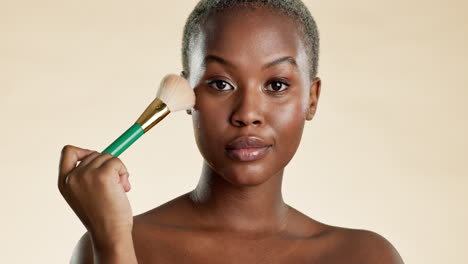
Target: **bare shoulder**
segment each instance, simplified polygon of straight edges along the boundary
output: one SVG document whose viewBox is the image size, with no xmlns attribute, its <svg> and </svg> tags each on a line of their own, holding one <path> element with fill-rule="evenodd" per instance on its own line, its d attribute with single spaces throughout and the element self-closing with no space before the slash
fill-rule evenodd
<svg viewBox="0 0 468 264">
<path fill-rule="evenodd" d="M 403 264 L 403 261 L 400 255 L 392 244 L 385 238 L 381 235 L 375 232 L 367 230 L 343 228 L 336 227 L 336 230 L 342 238 L 342 245 L 358 254 L 360 263 L 371 264 L 377 263 L 382 264 Z"/>
<path fill-rule="evenodd" d="M 181 219 L 188 219 L 185 217 L 180 217 L 181 212 L 186 212 L 187 206 L 184 197 L 187 195 L 183 195 L 151 210 L 133 217 L 134 224 L 132 233 L 137 253 L 143 254 L 137 251 L 142 248 L 145 248 L 148 244 L 149 239 L 153 244 L 157 244 L 159 240 L 164 240 L 165 236 L 159 232 L 161 229 L 161 224 L 172 223 L 176 226 Z M 70 262 L 72 264 L 93 264 L 93 244 L 91 236 L 89 232 L 85 232 L 81 237 L 73 250 Z M 158 240 L 154 239 L 156 237 L 160 238 Z"/>
<path fill-rule="evenodd" d="M 184 225 L 188 224 L 186 220 L 193 218 L 193 209 L 190 203 L 189 195 L 190 194 L 186 193 L 175 198 L 150 210 L 135 216 L 134 217 L 134 232 L 136 231 L 135 228 L 152 226 L 156 225 L 163 226 L 177 226 Z"/>
<path fill-rule="evenodd" d="M 297 237 L 307 238 L 303 240 L 301 254 L 311 263 L 350 263 L 371 264 L 403 264 L 401 257 L 393 245 L 388 240 L 378 233 L 367 230 L 347 228 L 329 225 L 313 219 L 291 207 L 294 213 L 291 232 Z"/>
<path fill-rule="evenodd" d="M 82 236 L 75 247 L 73 251 L 72 256 L 70 262 L 72 264 L 92 264 L 93 262 L 93 250 L 92 241 L 90 236 L 88 232 L 87 232 L 82 235 Z"/>
</svg>

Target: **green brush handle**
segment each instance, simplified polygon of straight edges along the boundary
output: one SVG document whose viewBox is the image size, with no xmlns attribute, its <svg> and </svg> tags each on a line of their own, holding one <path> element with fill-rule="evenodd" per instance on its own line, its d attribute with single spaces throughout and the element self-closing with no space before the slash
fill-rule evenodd
<svg viewBox="0 0 468 264">
<path fill-rule="evenodd" d="M 144 134 L 144 130 L 143 129 L 139 124 L 136 123 L 133 125 L 118 138 L 110 145 L 104 150 L 103 149 L 102 153 L 109 153 L 116 157 L 117 157 L 131 145 L 139 138 Z"/>
</svg>

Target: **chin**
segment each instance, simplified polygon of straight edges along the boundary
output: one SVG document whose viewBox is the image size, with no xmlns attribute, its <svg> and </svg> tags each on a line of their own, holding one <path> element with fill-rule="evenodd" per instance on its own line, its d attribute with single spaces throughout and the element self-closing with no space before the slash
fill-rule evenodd
<svg viewBox="0 0 468 264">
<path fill-rule="evenodd" d="M 232 184 L 239 187 L 246 186 L 244 187 L 254 186 L 262 184 L 272 178 L 277 174 L 268 170 L 261 166 L 254 164 L 242 163 L 224 167 L 223 167 L 222 171 L 218 174 L 227 181 Z"/>
</svg>

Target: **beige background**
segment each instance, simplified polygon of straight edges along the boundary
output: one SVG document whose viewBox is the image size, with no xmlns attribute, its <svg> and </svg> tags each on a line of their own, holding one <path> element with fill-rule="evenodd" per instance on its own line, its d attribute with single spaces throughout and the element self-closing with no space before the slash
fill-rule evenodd
<svg viewBox="0 0 468 264">
<path fill-rule="evenodd" d="M 311 217 L 329 224 L 376 231 L 391 241 L 407 263 L 435 264 L 446 263 L 467 263 L 468 183 L 467 155 L 468 113 L 467 101 L 468 35 L 467 2 L 454 0 L 394 0 L 306 1 L 317 21 L 321 35 L 321 57 L 319 73 L 324 83 L 316 118 L 308 123 L 300 149 L 287 170 L 284 186 L 285 200 Z M 71 144 L 101 151 L 133 122 L 155 95 L 156 85 L 165 73 L 177 73 L 181 70 L 180 51 L 183 23 L 197 1 L 118 1 L 0 0 L 0 51 L 1 191 L 1 263 L 66 263 L 76 242 L 85 229 L 59 194 L 56 183 L 59 154 L 63 145 Z M 194 188 L 200 171 L 202 161 L 193 139 L 190 117 L 183 113 L 175 113 L 139 141 L 120 157 L 130 170 L 133 188 L 129 196 L 136 215 Z"/>
</svg>

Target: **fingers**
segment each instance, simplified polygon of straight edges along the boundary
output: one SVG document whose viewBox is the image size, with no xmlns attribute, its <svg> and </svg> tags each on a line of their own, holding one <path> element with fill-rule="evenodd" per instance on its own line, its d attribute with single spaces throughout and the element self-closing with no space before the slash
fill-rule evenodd
<svg viewBox="0 0 468 264">
<path fill-rule="evenodd" d="M 67 145 L 62 149 L 61 156 L 59 166 L 59 172 L 58 183 L 60 191 L 65 185 L 66 177 L 76 166 L 77 162 L 82 160 L 86 157 L 90 155 L 93 151 L 76 147 L 71 145 Z"/>
<path fill-rule="evenodd" d="M 108 176 L 112 175 L 116 176 L 114 180 L 122 185 L 126 191 L 130 189 L 130 185 L 128 179 L 129 174 L 127 169 L 123 162 L 119 158 L 112 155 L 108 153 L 99 154 L 95 155 L 93 153 L 86 158 L 78 167 L 80 167 L 83 169 L 96 169 L 104 171 L 108 171 L 110 173 L 105 173 L 99 174 L 103 176 L 108 175 Z M 86 160 L 89 158 L 91 160 Z"/>
<path fill-rule="evenodd" d="M 107 153 L 101 153 L 68 145 L 63 148 L 59 168 L 59 190 L 64 198 L 84 225 L 91 233 L 94 232 L 102 234 L 107 234 L 107 230 L 113 230 L 120 229 L 131 230 L 133 223 L 132 211 L 126 192 L 130 190 L 130 185 L 128 181 L 128 172 L 125 166 L 121 160 Z"/>
<path fill-rule="evenodd" d="M 81 168 L 87 166 L 85 167 L 92 168 L 98 168 L 106 161 L 114 157 L 112 154 L 108 153 L 103 153 L 95 152 L 84 159 L 84 160 L 77 166 Z"/>
<path fill-rule="evenodd" d="M 128 174 L 128 171 L 126 167 L 120 159 L 116 157 L 112 157 L 114 158 L 109 159 L 102 164 L 101 166 L 104 168 L 110 167 L 117 171 L 119 175 L 123 175 Z"/>
<path fill-rule="evenodd" d="M 89 155 L 80 162 L 77 167 L 83 168 L 84 167 L 93 161 L 99 156 L 100 156 L 100 153 L 96 151 L 95 151 Z"/>
<path fill-rule="evenodd" d="M 119 175 L 120 176 L 129 175 L 128 171 L 126 167 L 120 159 L 116 157 L 112 157 L 104 162 L 101 166 L 104 169 L 112 170 L 116 171 Z"/>
<path fill-rule="evenodd" d="M 100 153 L 95 151 L 84 149 L 69 145 L 67 145 L 62 149 L 62 153 L 59 168 L 59 177 L 58 182 L 59 188 L 62 193 L 66 189 L 67 183 L 70 177 L 76 177 L 70 173 L 75 169 L 85 170 L 90 169 L 100 169 L 112 171 L 120 176 L 117 179 L 127 193 L 131 187 L 128 180 L 129 174 L 127 169 L 123 163 L 119 158 L 115 157 L 108 153 Z"/>
<path fill-rule="evenodd" d="M 131 188 L 131 187 L 130 183 L 128 179 L 130 175 L 124 163 L 119 159 L 115 157 L 114 156 L 114 161 L 111 161 L 112 158 L 106 161 L 105 163 L 109 162 L 110 163 L 105 166 L 111 166 L 115 169 L 116 169 L 119 175 L 119 182 L 122 186 L 125 192 L 129 192 Z M 105 167 L 103 163 L 101 167 Z M 116 163 L 114 164 L 109 164 L 111 163 Z"/>
<path fill-rule="evenodd" d="M 130 184 L 128 180 L 129 174 L 127 169 L 123 162 L 118 158 L 108 153 L 104 153 L 99 155 L 93 160 L 87 164 L 87 168 L 90 168 L 108 170 L 114 172 L 108 175 L 111 175 L 116 172 L 118 176 L 118 181 L 123 187 L 126 193 L 131 189 Z"/>
<path fill-rule="evenodd" d="M 131 187 L 130 183 L 128 179 L 129 178 L 129 174 L 128 173 L 124 175 L 120 175 L 120 183 L 121 183 L 123 187 L 125 192 L 129 192 L 131 188 Z"/>
</svg>

